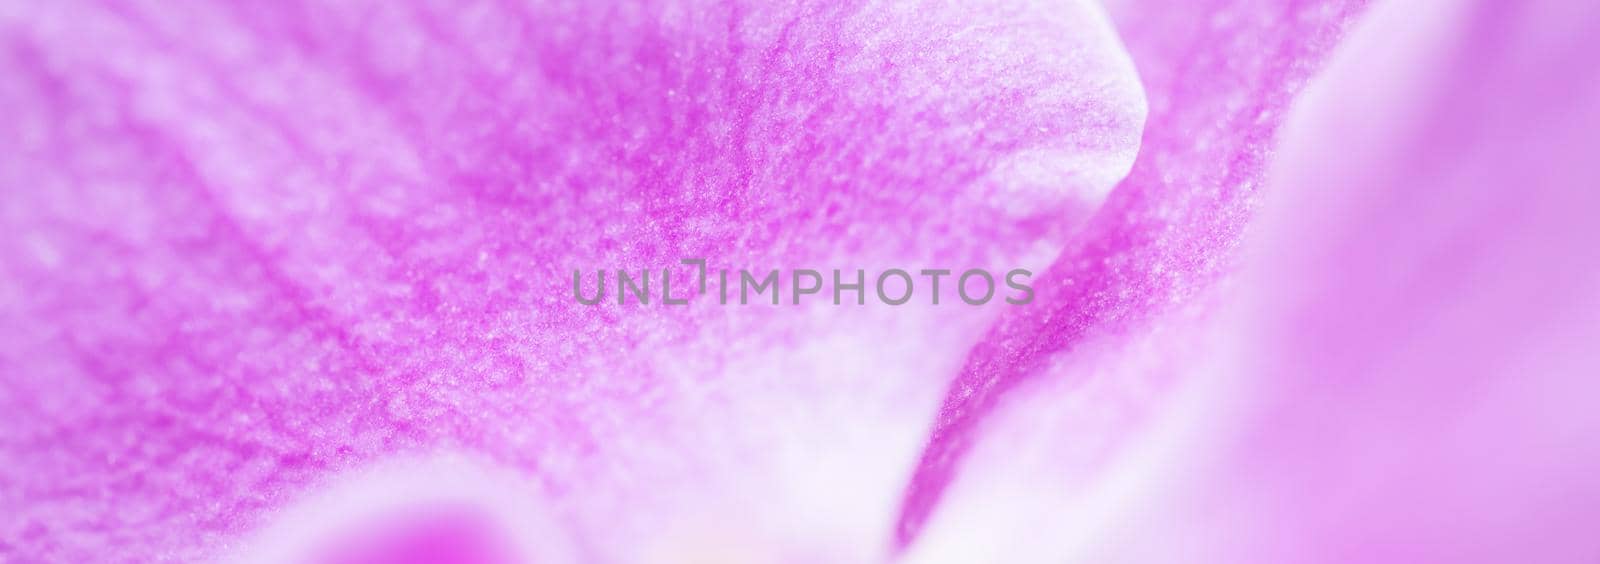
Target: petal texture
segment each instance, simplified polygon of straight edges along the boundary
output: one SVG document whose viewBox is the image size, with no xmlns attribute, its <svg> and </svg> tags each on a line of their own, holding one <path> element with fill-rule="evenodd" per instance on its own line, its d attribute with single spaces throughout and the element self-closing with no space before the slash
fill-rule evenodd
<svg viewBox="0 0 1600 564">
<path fill-rule="evenodd" d="M 1364 1 L 1235 1 L 1197 2 L 1133 1 L 1116 4 L 1120 27 L 1148 91 L 1152 114 L 1135 167 L 1084 231 L 1074 238 L 1039 282 L 1039 303 L 1002 318 L 970 353 L 961 372 L 947 391 L 933 433 L 907 491 L 897 538 L 910 543 L 928 519 L 989 417 L 1013 390 L 1039 376 L 1081 383 L 1105 368 L 1075 367 L 1068 357 L 1086 348 L 1121 346 L 1102 342 L 1108 337 L 1143 336 L 1163 314 L 1179 315 L 1200 303 L 1217 278 L 1231 270 L 1238 239 L 1255 206 L 1273 137 L 1292 99 Z M 1065 391 L 1062 401 L 1074 406 L 1119 404 L 1143 413 L 1155 405 L 1148 398 L 1147 367 L 1126 371 L 1127 382 L 1113 385 L 1104 401 L 1084 401 Z M 1082 442 L 1088 450 L 1067 455 L 1072 457 L 1121 443 L 1108 437 L 1127 431 L 1123 422 L 1104 428 L 1052 429 L 1071 438 L 1039 437 L 1047 442 Z M 1011 546 L 1018 534 L 991 518 L 994 545 Z M 984 525 L 964 522 L 951 530 L 983 529 Z M 1136 345 L 1129 339 L 1127 354 L 1149 354 Z M 1119 421 L 1134 417 L 1131 412 L 1111 415 Z M 1008 448 L 996 450 L 995 456 L 1010 457 Z"/>
<path fill-rule="evenodd" d="M 534 529 L 586 560 L 633 560 L 732 540 L 833 562 L 880 557 L 890 536 L 897 493 L 948 375 L 995 315 L 996 309 L 802 307 L 731 310 L 700 300 L 688 307 L 578 306 L 569 286 L 573 269 L 660 269 L 694 257 L 728 269 L 1042 266 L 1131 166 L 1143 124 L 1145 100 L 1126 53 L 1098 7 L 1084 2 L 467 2 L 9 2 L 0 8 L 0 102 L 11 114 L 0 128 L 0 222 L 0 404 L 9 415 L 1 425 L 4 551 L 21 559 L 198 558 L 219 554 L 322 489 L 339 498 L 341 476 L 385 460 L 452 452 L 502 470 L 561 525 Z"/>
<path fill-rule="evenodd" d="M 1600 453 L 1591 439 L 1600 428 L 1592 403 L 1600 322 L 1600 256 L 1595 250 L 1598 169 L 1589 155 L 1600 123 L 1600 72 L 1584 62 L 1600 34 L 1600 9 L 1564 2 L 1384 2 L 1367 15 L 1299 102 L 1283 132 L 1259 218 L 1247 236 L 1241 271 L 1138 332 L 1091 337 L 1049 367 L 1089 381 L 1030 385 L 996 412 L 926 538 L 925 559 L 997 552 L 1097 562 L 1586 562 L 1600 551 L 1586 525 L 1595 521 Z M 972 529 L 994 522 L 1010 524 L 993 542 L 973 544 Z M 1004 545 L 1020 531 L 1044 540 Z M 963 533 L 942 535 L 942 521 Z"/>
</svg>

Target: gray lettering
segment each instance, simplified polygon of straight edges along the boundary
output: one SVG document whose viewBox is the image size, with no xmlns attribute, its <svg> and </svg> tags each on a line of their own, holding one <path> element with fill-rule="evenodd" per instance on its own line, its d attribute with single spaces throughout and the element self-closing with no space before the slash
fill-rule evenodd
<svg viewBox="0 0 1600 564">
<path fill-rule="evenodd" d="M 625 270 L 617 270 L 619 290 L 618 303 L 625 305 L 630 286 L 636 298 L 640 304 L 648 305 L 649 302 L 648 279 L 649 270 L 642 270 L 640 275 L 642 280 L 642 285 L 635 285 L 633 280 Z"/>
<path fill-rule="evenodd" d="M 748 305 L 748 291 L 753 284 L 757 295 L 759 295 L 769 287 L 773 289 L 772 300 L 772 305 L 778 305 L 781 292 L 779 281 L 779 272 L 775 270 L 770 271 L 760 284 L 756 284 L 755 278 L 747 270 L 741 270 L 740 305 Z"/>
<path fill-rule="evenodd" d="M 801 296 L 805 294 L 815 294 L 820 292 L 822 285 L 822 277 L 818 271 L 809 269 L 798 269 L 792 272 L 792 288 L 793 296 L 792 300 L 794 305 L 799 305 Z M 813 285 L 808 287 L 801 284 L 802 275 L 809 278 L 813 281 Z"/>
<path fill-rule="evenodd" d="M 680 305 L 686 305 L 689 300 L 682 298 L 673 298 L 671 294 L 670 275 L 670 270 L 664 268 L 662 271 L 662 284 L 663 288 L 662 299 L 663 304 L 667 306 Z"/>
<path fill-rule="evenodd" d="M 992 299 L 995 293 L 995 280 L 987 271 L 980 269 L 971 269 L 963 273 L 958 282 L 958 293 L 962 300 L 970 305 L 983 305 Z M 976 274 L 981 276 L 984 280 L 986 285 L 986 289 L 981 300 L 974 300 L 969 297 L 966 291 L 968 279 Z"/>
<path fill-rule="evenodd" d="M 913 285 L 911 275 L 906 271 L 899 269 L 890 269 L 880 274 L 877 279 L 876 290 L 880 300 L 889 305 L 896 306 L 901 305 L 910 300 L 913 293 Z M 887 296 L 884 289 L 884 281 L 892 274 L 897 275 L 904 280 L 905 292 L 903 296 L 897 300 L 891 300 Z"/>
<path fill-rule="evenodd" d="M 604 299 L 604 270 L 597 270 L 597 290 L 596 295 L 593 299 L 588 299 L 583 296 L 581 292 L 581 275 L 579 271 L 575 269 L 573 279 L 573 286 L 574 294 L 579 303 L 586 305 L 596 305 Z"/>
<path fill-rule="evenodd" d="M 920 271 L 924 276 L 929 276 L 931 280 L 932 302 L 933 305 L 939 305 L 940 301 L 940 293 L 939 280 L 940 276 L 948 275 L 952 272 L 947 269 L 925 269 Z"/>
<path fill-rule="evenodd" d="M 857 295 L 859 305 L 865 305 L 865 283 L 864 270 L 858 270 L 855 284 L 846 284 L 841 281 L 840 276 L 840 271 L 835 269 L 833 273 L 833 301 L 834 305 L 841 305 L 841 292 L 848 290 L 854 291 Z"/>
<path fill-rule="evenodd" d="M 1025 305 L 1031 303 L 1034 298 L 1034 291 L 1030 284 L 1014 282 L 1014 278 L 1020 275 L 1025 278 L 1033 276 L 1030 271 L 1023 269 L 1015 269 L 1008 272 L 1006 276 L 1006 284 L 1011 288 L 1022 291 L 1025 297 L 1021 298 L 1006 298 L 1007 302 L 1013 305 Z"/>
</svg>

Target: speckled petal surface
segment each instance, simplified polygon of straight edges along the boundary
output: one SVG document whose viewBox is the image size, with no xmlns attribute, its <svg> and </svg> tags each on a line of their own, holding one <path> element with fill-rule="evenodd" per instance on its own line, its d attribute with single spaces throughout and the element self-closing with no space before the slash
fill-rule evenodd
<svg viewBox="0 0 1600 564">
<path fill-rule="evenodd" d="M 980 480 L 948 515 L 946 539 L 963 546 L 929 546 L 925 552 L 959 561 L 1000 550 L 1027 551 L 1071 542 L 1065 533 L 1017 542 L 1016 527 L 1064 530 L 1086 526 L 1039 523 L 1057 519 L 1072 522 L 1093 510 L 1057 509 L 1096 489 L 1119 448 L 1128 447 L 1142 419 L 1167 408 L 1160 400 L 1175 383 L 1160 365 L 1183 358 L 1191 344 L 1179 342 L 1216 285 L 1235 266 L 1238 241 L 1256 206 L 1274 136 L 1295 96 L 1366 2 L 1337 0 L 1284 2 L 1273 0 L 1186 1 L 1136 0 L 1114 3 L 1117 22 L 1147 88 L 1152 113 L 1137 163 L 1100 212 L 1038 280 L 1039 300 L 1035 306 L 1006 313 L 972 351 L 947 391 L 935 426 L 907 492 L 899 530 L 901 542 L 913 540 L 961 474 L 969 452 L 988 433 L 1002 436 L 979 456 L 991 458 L 974 475 Z M 1049 451 L 1026 479 L 999 469 L 1030 461 L 1018 452 Z M 1015 502 L 1014 510 L 983 509 Z"/>
<path fill-rule="evenodd" d="M 709 558 L 870 561 L 887 555 L 900 494 L 949 376 L 998 313 L 997 308 L 863 307 L 578 306 L 570 294 L 573 269 L 661 269 L 695 256 L 723 268 L 1043 267 L 1132 165 L 1143 127 L 1146 100 L 1123 46 L 1099 7 L 1085 2 L 268 2 L 8 2 L 0 7 L 0 191 L 0 412 L 1 552 L 17 560 L 309 558 L 327 548 L 327 562 L 408 553 L 386 542 L 396 530 L 462 547 L 461 558 L 620 561 Z M 418 507 L 444 507 L 445 521 L 407 517 Z"/>
<path fill-rule="evenodd" d="M 1600 255 L 1596 251 L 1599 170 L 1589 155 L 1600 140 L 1600 72 L 1587 62 L 1600 36 L 1600 8 L 1560 2 L 1382 2 L 1365 13 L 1294 106 L 1276 106 L 1267 123 L 1286 119 L 1268 167 L 1255 158 L 1205 160 L 1244 174 L 1241 179 L 1266 191 L 1220 209 L 1259 215 L 1246 230 L 1158 230 L 1155 240 L 1191 243 L 1171 256 L 1200 261 L 1218 277 L 1208 285 L 1186 264 L 1137 253 L 1118 272 L 1153 272 L 1179 290 L 1143 291 L 1085 280 L 1092 303 L 1119 313 L 1094 320 L 1084 337 L 1046 359 L 1031 379 L 1014 385 L 995 402 L 914 553 L 919 561 L 969 561 L 1004 553 L 1011 560 L 1063 560 L 1102 563 L 1231 562 L 1588 562 L 1600 549 L 1588 527 L 1600 509 L 1594 375 L 1600 371 Z M 1152 135 L 1165 124 L 1161 89 L 1151 82 Z M 1305 25 L 1331 12 L 1325 7 L 1278 14 Z M 1264 121 L 1252 112 L 1223 122 L 1231 133 Z M 1242 94 L 1218 98 L 1219 107 L 1250 108 L 1252 97 Z M 1143 70 L 1141 34 L 1128 32 L 1130 50 Z M 1250 69 L 1249 58 L 1228 57 L 1226 67 Z M 1189 168 L 1170 168 L 1173 180 L 1196 178 Z M 1127 185 L 1140 180 L 1143 155 Z M 1212 22 L 1251 20 L 1237 15 Z"/>
</svg>

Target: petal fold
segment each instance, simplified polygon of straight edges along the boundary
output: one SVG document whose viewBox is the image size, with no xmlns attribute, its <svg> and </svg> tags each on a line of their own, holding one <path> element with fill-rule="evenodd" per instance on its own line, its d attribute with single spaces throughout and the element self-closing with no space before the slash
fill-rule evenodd
<svg viewBox="0 0 1600 564">
<path fill-rule="evenodd" d="M 732 522 L 727 536 L 835 562 L 879 558 L 890 535 L 897 492 L 945 380 L 997 310 L 919 307 L 728 309 L 702 299 L 687 307 L 582 306 L 570 298 L 573 269 L 666 269 L 692 257 L 726 269 L 1038 267 L 1048 261 L 1132 164 L 1145 114 L 1144 95 L 1125 51 L 1101 10 L 1090 2 L 429 2 L 68 2 L 9 2 L 1 9 L 0 168 L 0 390 L 3 505 L 0 533 L 22 560 L 203 559 L 313 494 L 316 485 L 391 459 L 459 451 L 515 473 L 570 529 L 574 551 L 587 561 L 629 561 Z"/>
</svg>

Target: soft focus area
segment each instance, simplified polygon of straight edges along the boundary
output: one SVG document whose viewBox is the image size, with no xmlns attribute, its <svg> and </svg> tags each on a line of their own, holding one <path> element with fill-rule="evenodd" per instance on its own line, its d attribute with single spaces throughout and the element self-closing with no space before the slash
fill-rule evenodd
<svg viewBox="0 0 1600 564">
<path fill-rule="evenodd" d="M 0 0 L 0 562 L 494 563 L 1443 562 L 1595 563 L 1600 554 L 1600 238 L 1600 3 L 1565 0 L 347 0 Z M 838 279 L 811 297 L 728 305 L 701 294 L 681 304 L 575 300 L 573 273 L 648 271 L 676 294 L 695 285 L 686 258 L 731 271 L 1028 270 L 1028 303 L 964 304 L 946 276 L 941 301 L 834 300 Z"/>
</svg>

